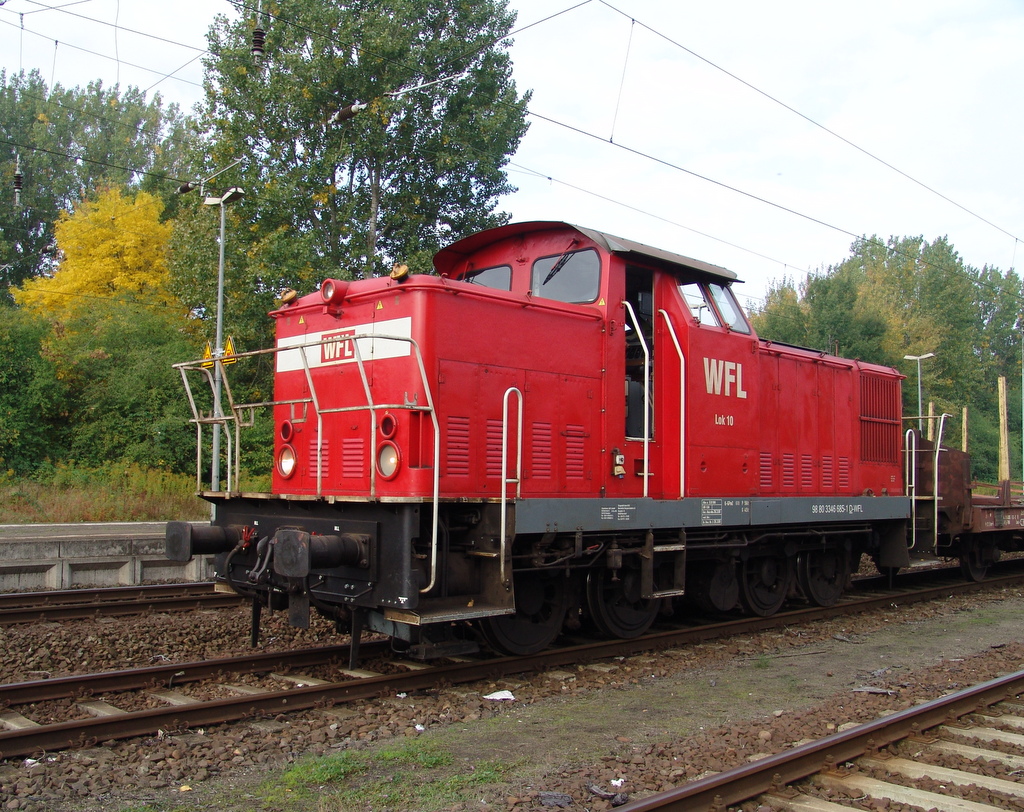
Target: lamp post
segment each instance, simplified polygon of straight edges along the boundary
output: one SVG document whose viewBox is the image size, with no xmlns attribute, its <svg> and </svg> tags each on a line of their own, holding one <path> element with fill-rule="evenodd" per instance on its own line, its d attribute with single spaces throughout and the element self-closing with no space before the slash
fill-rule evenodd
<svg viewBox="0 0 1024 812">
<path fill-rule="evenodd" d="M 224 289 L 226 204 L 239 200 L 244 196 L 244 191 L 237 187 L 232 187 L 219 197 L 206 197 L 203 205 L 216 205 L 220 207 L 220 226 L 219 259 L 216 318 L 216 332 L 214 354 L 214 420 L 222 417 L 221 399 L 222 383 L 222 365 L 220 361 L 223 354 L 223 311 Z M 211 490 L 220 491 L 220 422 L 214 422 L 211 473 Z"/>
<path fill-rule="evenodd" d="M 926 359 L 935 357 L 934 353 L 930 352 L 919 356 L 909 355 L 904 356 L 905 360 L 917 361 L 918 397 L 919 433 L 923 433 L 923 417 L 921 371 L 921 361 Z"/>
</svg>

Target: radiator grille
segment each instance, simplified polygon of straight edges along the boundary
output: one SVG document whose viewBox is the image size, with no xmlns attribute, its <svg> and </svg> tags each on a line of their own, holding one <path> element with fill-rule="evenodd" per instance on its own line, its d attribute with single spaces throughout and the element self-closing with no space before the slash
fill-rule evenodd
<svg viewBox="0 0 1024 812">
<path fill-rule="evenodd" d="M 900 441 L 900 399 L 899 384 L 897 380 L 862 373 L 861 380 L 861 460 L 866 462 L 897 463 Z"/>
</svg>

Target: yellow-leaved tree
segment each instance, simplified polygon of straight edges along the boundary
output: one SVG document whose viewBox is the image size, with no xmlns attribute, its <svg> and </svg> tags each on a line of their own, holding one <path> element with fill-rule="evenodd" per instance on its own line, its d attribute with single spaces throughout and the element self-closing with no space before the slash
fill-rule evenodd
<svg viewBox="0 0 1024 812">
<path fill-rule="evenodd" d="M 55 236 L 61 259 L 58 269 L 51 276 L 32 279 L 13 291 L 15 299 L 20 306 L 56 321 L 61 321 L 95 305 L 97 300 L 119 299 L 181 308 L 168 289 L 168 248 L 173 224 L 160 222 L 163 206 L 159 198 L 141 191 L 125 197 L 118 188 L 108 188 L 82 203 L 73 213 L 63 212 L 55 227 Z"/>
</svg>

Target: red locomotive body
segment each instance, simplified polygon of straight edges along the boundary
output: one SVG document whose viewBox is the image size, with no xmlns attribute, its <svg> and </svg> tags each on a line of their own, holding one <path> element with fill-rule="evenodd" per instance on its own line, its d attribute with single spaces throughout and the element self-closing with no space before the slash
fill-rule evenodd
<svg viewBox="0 0 1024 812">
<path fill-rule="evenodd" d="M 216 508 L 211 528 L 175 522 L 168 526 L 168 556 L 183 560 L 195 553 L 217 553 L 219 575 L 258 604 L 288 608 L 293 623 L 306 624 L 311 606 L 357 634 L 365 626 L 408 643 L 413 654 L 424 657 L 472 649 L 480 636 L 496 649 L 515 654 L 543 648 L 566 626 L 588 620 L 606 635 L 638 635 L 683 595 L 700 607 L 772 614 L 791 593 L 821 604 L 835 603 L 862 552 L 889 568 L 906 565 L 912 501 L 904 488 L 900 374 L 894 370 L 758 339 L 732 293 L 733 273 L 715 266 L 562 222 L 507 225 L 458 241 L 435 256 L 436 275 L 325 282 L 319 291 L 286 303 L 270 315 L 276 318 L 273 493 L 204 492 Z M 249 404 L 232 404 L 225 416 L 194 414 L 194 423 L 235 425 Z"/>
</svg>

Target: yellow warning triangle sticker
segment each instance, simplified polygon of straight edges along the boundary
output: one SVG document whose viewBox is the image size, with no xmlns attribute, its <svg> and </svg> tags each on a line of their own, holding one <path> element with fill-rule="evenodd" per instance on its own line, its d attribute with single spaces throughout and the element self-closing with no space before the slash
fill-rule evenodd
<svg viewBox="0 0 1024 812">
<path fill-rule="evenodd" d="M 383 304 L 381 300 L 380 299 L 377 303 L 376 308 L 378 310 L 382 310 L 383 308 Z"/>
<path fill-rule="evenodd" d="M 300 316 L 298 324 L 305 324 L 305 321 L 304 316 Z"/>
<path fill-rule="evenodd" d="M 606 303 L 604 297 L 601 297 L 598 302 L 598 306 L 605 306 Z"/>
</svg>

